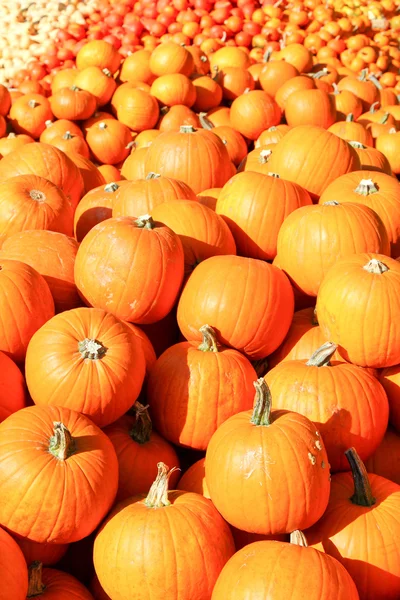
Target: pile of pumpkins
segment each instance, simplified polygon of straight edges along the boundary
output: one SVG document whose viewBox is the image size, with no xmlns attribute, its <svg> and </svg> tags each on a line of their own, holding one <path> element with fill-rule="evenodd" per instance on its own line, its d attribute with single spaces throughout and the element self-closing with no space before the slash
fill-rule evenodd
<svg viewBox="0 0 400 600">
<path fill-rule="evenodd" d="M 243 48 L 226 46 L 207 56 L 199 47 L 166 42 L 152 50 L 141 49 L 125 59 L 108 42 L 93 40 L 79 49 L 76 68 L 61 70 L 52 78 L 50 94 L 38 81 L 24 82 L 16 92 L 0 86 L 0 491 L 0 600 L 94 600 L 242 600 L 249 597 L 272 600 L 394 600 L 400 598 L 400 182 L 400 109 L 397 96 L 398 75 L 384 86 L 370 68 L 358 74 L 346 67 L 315 63 L 312 52 L 296 41 L 257 64 Z"/>
</svg>

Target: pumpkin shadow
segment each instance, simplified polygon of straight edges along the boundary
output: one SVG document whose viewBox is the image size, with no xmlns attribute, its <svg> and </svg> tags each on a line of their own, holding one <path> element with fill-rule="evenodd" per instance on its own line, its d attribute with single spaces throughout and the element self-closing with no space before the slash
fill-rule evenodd
<svg viewBox="0 0 400 600">
<path fill-rule="evenodd" d="M 199 263 L 211 257 L 224 254 L 212 244 L 202 241 L 190 236 L 179 234 L 183 247 L 184 252 L 185 274 L 186 279 L 190 275 Z"/>
<path fill-rule="evenodd" d="M 48 275 L 43 275 L 51 291 L 55 305 L 55 310 L 56 314 L 71 309 L 85 306 L 85 305 L 79 295 L 78 291 L 74 282 L 71 282 Z"/>
<path fill-rule="evenodd" d="M 76 238 L 80 243 L 88 231 L 96 225 L 101 222 L 111 218 L 112 216 L 112 208 L 105 206 L 95 206 L 97 207 L 88 208 L 79 218 L 76 224 L 75 231 L 76 229 Z"/>
</svg>

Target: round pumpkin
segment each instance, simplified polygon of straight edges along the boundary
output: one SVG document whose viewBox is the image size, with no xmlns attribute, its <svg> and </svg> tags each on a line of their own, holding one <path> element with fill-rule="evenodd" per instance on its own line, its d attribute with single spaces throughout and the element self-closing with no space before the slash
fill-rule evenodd
<svg viewBox="0 0 400 600">
<path fill-rule="evenodd" d="M 282 61 L 272 61 L 265 64 L 262 69 L 259 76 L 259 82 L 263 90 L 275 98 L 275 96 L 278 90 L 285 82 L 299 75 L 298 69 L 288 62 Z"/>
<path fill-rule="evenodd" d="M 122 96 L 116 107 L 116 112 L 118 120 L 134 131 L 138 133 L 144 130 L 153 128 L 157 123 L 159 116 L 159 108 L 156 98 L 145 91 L 135 88 L 125 90 Z"/>
<path fill-rule="evenodd" d="M 46 127 L 46 121 L 51 120 L 53 115 L 49 100 L 41 94 L 32 93 L 26 94 L 14 102 L 11 108 L 9 116 L 13 129 L 16 133 L 28 135 L 37 140 Z"/>
<path fill-rule="evenodd" d="M 74 153 L 79 154 L 88 159 L 90 154 L 88 145 L 82 136 L 73 134 L 68 131 L 61 136 L 55 136 L 49 143 L 55 147 L 59 149 L 65 153 Z"/>
<path fill-rule="evenodd" d="M 312 125 L 327 129 L 336 121 L 336 107 L 333 97 L 325 91 L 317 89 L 311 89 L 292 93 L 287 100 L 285 104 L 285 116 L 287 124 L 291 127 L 303 125 Z"/>
<path fill-rule="evenodd" d="M 192 107 L 196 100 L 196 89 L 191 80 L 185 75 L 179 73 L 163 75 L 153 81 L 150 92 L 152 96 L 156 98 L 160 105 L 170 107 L 180 105 Z"/>
<path fill-rule="evenodd" d="M 0 574 L 2 583 L 0 591 L 0 600 L 26 600 L 28 588 L 28 572 L 26 563 L 22 552 L 15 541 L 4 529 L 0 528 Z"/>
<path fill-rule="evenodd" d="M 281 116 L 281 111 L 274 98 L 262 90 L 254 90 L 244 94 L 235 99 L 231 105 L 230 118 L 232 127 L 243 135 L 251 140 L 256 140 L 264 130 L 272 126 L 279 124 Z"/>
<path fill-rule="evenodd" d="M 171 41 L 172 42 L 167 42 L 155 48 L 150 57 L 149 66 L 152 73 L 158 77 L 169 74 L 182 74 L 187 76 L 191 75 L 194 69 L 194 62 L 193 57 L 189 51 L 182 45 L 177 44 Z"/>
<path fill-rule="evenodd" d="M 46 121 L 46 127 L 42 133 L 40 137 L 40 142 L 45 143 L 51 144 L 53 139 L 63 135 L 68 131 L 76 136 L 84 137 L 83 133 L 79 126 L 75 122 L 65 119 L 60 119 L 55 121 Z"/>
<path fill-rule="evenodd" d="M 373 146 L 373 139 L 370 131 L 359 122 L 355 122 L 352 113 L 346 117 L 345 120 L 334 123 L 328 128 L 329 132 L 333 133 L 342 139 L 350 142 L 357 142 L 369 146 Z"/>
<path fill-rule="evenodd" d="M 73 576 L 60 570 L 49 568 L 43 568 L 42 562 L 34 561 L 29 568 L 29 581 L 27 598 L 37 598 L 45 600 L 93 600 L 93 596 L 86 587 Z"/>
<path fill-rule="evenodd" d="M 0 158 L 2 158 L 8 154 L 21 147 L 29 143 L 33 143 L 35 140 L 31 137 L 27 135 L 23 134 L 18 135 L 12 132 L 10 132 L 7 137 L 0 138 Z"/>
<path fill-rule="evenodd" d="M 122 60 L 122 56 L 113 45 L 104 40 L 91 40 L 80 48 L 76 56 L 76 65 L 79 70 L 82 70 L 90 66 L 96 66 L 101 69 L 107 68 L 114 74 L 118 69 Z"/>
<path fill-rule="evenodd" d="M 32 562 L 37 561 L 41 562 L 45 566 L 50 566 L 54 565 L 60 561 L 66 553 L 69 547 L 69 544 L 52 544 L 35 542 L 28 539 L 14 534 L 14 538 L 24 555 L 27 565 L 31 565 Z"/>
<path fill-rule="evenodd" d="M 106 68 L 102 69 L 96 66 L 90 66 L 78 72 L 74 81 L 74 85 L 81 89 L 89 92 L 96 98 L 98 108 L 108 104 L 117 86 L 117 84 L 110 70 Z"/>
<path fill-rule="evenodd" d="M 350 141 L 350 145 L 355 149 L 360 159 L 361 169 L 363 170 L 376 171 L 383 172 L 391 176 L 392 172 L 389 161 L 384 154 L 375 148 L 369 147 L 362 144 L 358 142 L 354 142 Z"/>
<path fill-rule="evenodd" d="M 62 88 L 53 94 L 50 98 L 50 104 L 53 114 L 59 119 L 67 119 L 72 121 L 89 119 L 95 112 L 97 107 L 97 100 L 95 96 L 88 91 L 80 89 L 75 84 L 68 88 Z"/>
<path fill-rule="evenodd" d="M 86 140 L 94 158 L 98 163 L 113 164 L 121 163 L 129 155 L 133 143 L 130 129 L 125 125 L 114 119 L 106 119 L 95 124 L 88 130 Z"/>
</svg>

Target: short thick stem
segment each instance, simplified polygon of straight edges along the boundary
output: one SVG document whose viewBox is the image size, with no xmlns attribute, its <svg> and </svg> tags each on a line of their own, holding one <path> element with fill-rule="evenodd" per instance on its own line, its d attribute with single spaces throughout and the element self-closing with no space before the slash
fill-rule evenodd
<svg viewBox="0 0 400 600">
<path fill-rule="evenodd" d="M 378 188 L 376 184 L 374 183 L 372 179 L 362 179 L 359 184 L 355 189 L 354 192 L 361 195 L 365 196 L 378 192 Z"/>
<path fill-rule="evenodd" d="M 54 422 L 54 431 L 53 436 L 50 437 L 49 452 L 54 456 L 60 460 L 67 460 L 75 451 L 75 442 L 70 432 L 64 424 L 60 422 Z"/>
<path fill-rule="evenodd" d="M 259 378 L 254 384 L 256 391 L 254 406 L 251 419 L 251 423 L 257 426 L 269 426 L 271 423 L 270 419 L 272 404 L 272 399 L 270 390 L 264 378 Z"/>
<path fill-rule="evenodd" d="M 64 133 L 63 138 L 65 140 L 69 140 L 73 138 L 73 134 L 72 136 L 71 132 L 68 131 Z"/>
<path fill-rule="evenodd" d="M 148 172 L 145 178 L 146 180 L 157 179 L 161 177 L 161 175 L 157 173 L 153 172 Z"/>
<path fill-rule="evenodd" d="M 168 484 L 169 478 L 173 472 L 179 469 L 176 466 L 171 469 L 166 465 L 161 462 L 157 464 L 158 470 L 158 474 L 150 489 L 145 501 L 145 505 L 150 508 L 159 508 L 169 506 L 170 502 L 168 498 Z"/>
<path fill-rule="evenodd" d="M 336 344 L 331 342 L 327 342 L 319 347 L 312 355 L 305 365 L 310 366 L 315 366 L 320 367 L 329 366 L 330 360 L 335 352 L 337 348 Z"/>
<path fill-rule="evenodd" d="M 180 133 L 186 133 L 184 134 L 195 133 L 196 131 L 196 129 L 191 125 L 181 125 L 180 128 Z"/>
<path fill-rule="evenodd" d="M 356 450 L 353 447 L 345 451 L 346 457 L 350 465 L 354 483 L 354 493 L 350 499 L 352 503 L 359 506 L 370 507 L 376 503 L 376 500 L 373 495 L 367 472 L 364 464 L 361 460 Z"/>
<path fill-rule="evenodd" d="M 200 351 L 207 352 L 212 352 L 217 353 L 218 351 L 216 333 L 214 329 L 210 326 L 206 324 L 202 326 L 199 330 L 202 335 L 202 341 L 198 348 Z"/>
<path fill-rule="evenodd" d="M 83 359 L 97 360 L 106 354 L 107 349 L 102 343 L 94 339 L 86 338 L 78 343 L 78 349 Z"/>
<path fill-rule="evenodd" d="M 33 99 L 32 99 L 28 101 L 28 106 L 33 109 L 41 105 L 40 104 L 38 101 L 37 101 Z"/>
<path fill-rule="evenodd" d="M 142 215 L 135 220 L 135 224 L 136 224 L 138 228 L 146 229 L 151 230 L 155 228 L 155 223 L 152 218 L 151 215 Z"/>
<path fill-rule="evenodd" d="M 267 175 L 274 178 L 280 178 L 280 175 L 276 173 L 272 172 L 268 172 Z"/>
<path fill-rule="evenodd" d="M 112 193 L 116 192 L 119 188 L 120 186 L 115 182 L 110 182 L 104 187 L 104 191 L 107 193 Z"/>
<path fill-rule="evenodd" d="M 350 141 L 348 142 L 353 148 L 358 149 L 366 149 L 366 146 L 361 143 L 362 142 L 356 141 Z"/>
<path fill-rule="evenodd" d="M 258 162 L 261 164 L 266 164 L 270 159 L 272 155 L 272 150 L 268 150 L 261 150 L 259 155 Z"/>
<path fill-rule="evenodd" d="M 145 406 L 140 403 L 137 400 L 133 408 L 135 413 L 135 423 L 133 427 L 130 432 L 130 437 L 136 442 L 140 444 L 144 444 L 150 441 L 152 430 L 152 423 L 149 414 L 148 410 L 149 406 Z"/>
<path fill-rule="evenodd" d="M 323 206 L 337 206 L 341 204 L 339 202 L 335 200 L 332 200 L 330 201 L 325 202 L 324 201 Z"/>
<path fill-rule="evenodd" d="M 354 117 L 353 113 L 349 113 L 346 117 L 346 122 L 352 122 L 354 121 Z"/>
<path fill-rule="evenodd" d="M 28 574 L 28 589 L 27 598 L 31 598 L 42 595 L 46 588 L 42 581 L 42 563 L 38 561 L 34 561 L 29 567 Z"/>
<path fill-rule="evenodd" d="M 290 543 L 296 545 L 304 547 L 308 547 L 307 539 L 306 538 L 303 532 L 299 530 L 294 530 L 290 535 Z"/>
<path fill-rule="evenodd" d="M 377 259 L 371 259 L 363 268 L 363 269 L 372 274 L 380 274 L 380 275 L 390 270 L 389 269 L 384 263 L 383 263 Z"/>
</svg>

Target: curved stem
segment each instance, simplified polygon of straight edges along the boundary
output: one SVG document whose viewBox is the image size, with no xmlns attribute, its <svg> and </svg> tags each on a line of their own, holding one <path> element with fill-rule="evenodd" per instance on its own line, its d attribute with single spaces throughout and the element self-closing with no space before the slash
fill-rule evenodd
<svg viewBox="0 0 400 600">
<path fill-rule="evenodd" d="M 135 423 L 133 427 L 130 432 L 130 437 L 136 442 L 140 444 L 144 444 L 150 441 L 152 430 L 152 423 L 148 411 L 149 405 L 144 406 L 139 402 L 137 400 L 133 408 L 135 415 Z"/>
<path fill-rule="evenodd" d="M 218 351 L 216 333 L 214 329 L 210 326 L 206 324 L 202 326 L 199 330 L 203 337 L 202 342 L 198 347 L 198 349 L 204 352 L 212 352 L 217 353 Z"/>
<path fill-rule="evenodd" d="M 160 461 L 157 466 L 158 468 L 158 473 L 156 478 L 152 485 L 148 494 L 145 500 L 145 505 L 150 508 L 159 508 L 169 506 L 170 502 L 168 498 L 168 481 L 172 473 L 179 469 L 176 466 L 171 469 Z"/>
<path fill-rule="evenodd" d="M 378 106 L 379 106 L 380 102 L 374 102 L 371 106 L 369 112 L 371 113 L 375 113 Z"/>
<path fill-rule="evenodd" d="M 385 264 L 380 261 L 376 259 L 372 259 L 362 268 L 372 274 L 382 274 L 388 271 L 389 271 L 389 269 Z"/>
<path fill-rule="evenodd" d="M 97 340 L 89 338 L 86 338 L 78 343 L 78 349 L 83 359 L 97 360 L 106 354 L 107 349 L 102 343 Z"/>
<path fill-rule="evenodd" d="M 337 344 L 330 342 L 326 342 L 315 351 L 305 365 L 310 366 L 315 366 L 320 367 L 329 366 L 330 360 L 335 352 L 337 348 Z"/>
<path fill-rule="evenodd" d="M 212 130 L 214 127 L 213 123 L 211 121 L 206 115 L 205 113 L 200 113 L 199 116 L 199 120 L 201 125 L 203 129 L 210 130 Z"/>
<path fill-rule="evenodd" d="M 299 530 L 294 530 L 290 535 L 290 543 L 296 545 L 304 547 L 308 547 L 307 539 L 306 538 L 303 532 Z"/>
<path fill-rule="evenodd" d="M 352 122 L 354 121 L 354 117 L 353 113 L 349 113 L 346 117 L 346 122 Z"/>
<path fill-rule="evenodd" d="M 257 426 L 269 426 L 271 423 L 270 419 L 272 404 L 272 399 L 270 390 L 264 378 L 259 378 L 254 384 L 256 391 L 254 406 L 252 416 L 250 422 Z"/>
<path fill-rule="evenodd" d="M 389 118 L 389 113 L 385 113 L 379 121 L 379 124 L 386 124 Z"/>
<path fill-rule="evenodd" d="M 359 506 L 370 507 L 376 503 L 376 500 L 373 495 L 367 472 L 365 466 L 354 447 L 353 447 L 345 451 L 345 455 L 350 465 L 351 470 L 354 482 L 354 494 L 350 497 L 351 502 Z"/>
<path fill-rule="evenodd" d="M 53 436 L 50 437 L 49 452 L 54 456 L 60 460 L 67 460 L 75 451 L 75 443 L 74 439 L 71 434 L 67 428 L 63 423 L 59 422 L 54 422 L 54 431 Z"/>
<path fill-rule="evenodd" d="M 42 595 L 46 588 L 42 581 L 42 563 L 39 561 L 35 561 L 29 566 L 28 573 L 29 578 L 28 581 L 28 589 L 27 598 L 31 598 L 33 597 Z"/>
<path fill-rule="evenodd" d="M 146 229 L 150 230 L 154 229 L 155 225 L 154 221 L 150 215 L 142 215 L 135 220 L 135 222 L 138 228 Z"/>
</svg>

